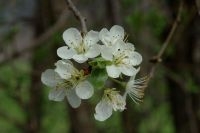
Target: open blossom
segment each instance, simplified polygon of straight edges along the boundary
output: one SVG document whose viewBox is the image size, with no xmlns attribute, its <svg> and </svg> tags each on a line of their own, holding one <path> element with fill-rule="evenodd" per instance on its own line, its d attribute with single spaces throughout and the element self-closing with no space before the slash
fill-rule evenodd
<svg viewBox="0 0 200 133">
<path fill-rule="evenodd" d="M 41 80 L 44 84 L 48 86 L 54 88 L 50 91 L 49 95 L 49 99 L 55 101 L 62 101 L 65 97 L 66 96 L 70 105 L 75 108 L 77 108 L 81 103 L 81 99 L 86 99 L 90 98 L 93 94 L 94 93 L 93 86 L 85 79 L 84 72 L 82 71 L 80 71 L 73 67 L 72 63 L 68 60 L 60 60 L 55 63 L 56 67 L 56 69 L 55 70 L 51 69 L 47 69 L 46 71 L 42 73 Z"/>
<path fill-rule="evenodd" d="M 119 94 L 119 91 L 117 91 L 114 89 L 108 89 L 104 91 L 104 94 L 101 101 L 98 103 L 95 109 L 95 112 L 94 116 L 96 120 L 103 121 L 107 119 L 112 115 L 112 111 L 114 110 L 115 111 L 120 110 L 118 111 L 123 111 L 125 108 L 126 103 L 124 98 Z"/>
<path fill-rule="evenodd" d="M 136 70 L 135 66 L 139 65 L 142 61 L 142 56 L 137 52 L 136 52 L 134 47 L 133 44 L 129 43 L 126 43 L 120 40 L 116 42 L 115 48 L 113 48 L 112 54 L 113 54 L 111 62 L 113 62 L 112 63 L 106 66 L 106 68 L 107 72 L 110 77 L 115 78 L 119 77 L 119 76 L 122 72 L 124 75 L 131 76 L 135 75 L 139 69 L 138 67 Z"/>
<path fill-rule="evenodd" d="M 135 79 L 135 76 L 132 76 L 128 82 L 126 86 L 126 89 L 124 94 L 124 98 L 128 97 L 126 96 L 129 95 L 132 100 L 137 104 L 140 104 L 138 103 L 142 102 L 142 100 L 144 96 L 144 90 L 147 86 L 148 81 L 148 77 L 147 76 L 139 79 Z"/>
<path fill-rule="evenodd" d="M 74 59 L 76 62 L 81 63 L 82 63 L 88 60 L 88 58 L 92 58 L 97 57 L 100 53 L 99 46 L 97 43 L 99 40 L 99 33 L 95 31 L 92 30 L 88 32 L 85 36 L 82 37 L 80 32 L 75 28 L 70 28 L 63 32 L 63 38 L 67 46 L 65 46 L 58 48 L 57 53 L 57 55 L 63 59 Z"/>
<path fill-rule="evenodd" d="M 106 69 L 109 76 L 113 78 L 118 78 L 120 75 L 122 73 L 128 76 L 132 76 L 136 74 L 137 70 L 134 66 L 135 66 L 139 65 L 142 61 L 142 57 L 139 53 L 135 51 L 134 45 L 130 43 L 124 42 L 124 30 L 121 26 L 115 25 L 109 31 L 105 28 L 104 28 L 100 31 L 99 36 L 100 39 L 104 45 L 101 45 L 101 56 L 106 60 L 110 61 L 109 65 L 106 66 Z"/>
<path fill-rule="evenodd" d="M 116 42 L 119 40 L 123 40 L 124 38 L 124 30 L 121 26 L 115 25 L 109 30 L 111 31 L 109 31 L 105 28 L 102 29 L 99 33 L 99 38 L 104 45 L 101 45 L 101 55 L 104 59 L 111 60 L 112 60 L 112 56 L 113 48 L 115 48 Z"/>
</svg>

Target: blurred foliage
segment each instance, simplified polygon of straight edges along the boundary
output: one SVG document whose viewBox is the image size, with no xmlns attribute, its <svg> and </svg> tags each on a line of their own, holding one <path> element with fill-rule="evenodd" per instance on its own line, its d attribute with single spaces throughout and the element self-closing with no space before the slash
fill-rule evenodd
<svg viewBox="0 0 200 133">
<path fill-rule="evenodd" d="M 16 26 L 14 26 L 3 36 L 5 37 L 1 37 L 4 39 L 1 41 L 5 43 L 3 44 L 8 44 L 9 42 L 10 44 L 11 40 L 12 42 L 16 34 L 19 30 L 18 26 L 14 25 Z"/>
<path fill-rule="evenodd" d="M 171 120 L 172 118 L 170 114 L 170 109 L 168 104 L 164 103 L 163 104 L 156 108 L 154 108 L 153 112 L 152 110 L 148 117 L 144 118 L 143 119 L 139 127 L 139 132 L 142 133 L 152 132 L 153 133 L 174 133 L 175 131 L 173 127 L 173 124 Z"/>
<path fill-rule="evenodd" d="M 191 75 L 192 74 L 190 74 L 186 72 L 185 75 L 185 81 L 186 85 L 185 85 L 188 90 L 186 91 L 188 91 L 195 94 L 199 93 L 200 91 L 198 84 L 195 82 Z"/>
<path fill-rule="evenodd" d="M 99 133 L 103 132 L 108 133 L 123 133 L 123 131 L 124 131 L 122 126 L 123 124 L 123 120 L 121 119 L 121 115 L 123 115 L 119 112 L 114 112 L 111 118 L 106 121 L 102 122 L 100 122 L 96 121 L 97 128 L 99 129 L 98 131 Z"/>
<path fill-rule="evenodd" d="M 26 103 L 28 100 L 28 88 L 30 84 L 30 78 L 29 74 L 31 69 L 29 64 L 26 62 L 19 60 L 18 60 L 14 62 L 14 63 L 3 66 L 0 69 L 0 85 L 1 83 L 0 90 L 0 116 L 5 116 L 5 118 L 4 119 L 0 119 L 0 132 L 18 132 L 19 128 L 18 130 L 13 123 L 17 122 L 18 124 L 21 123 L 25 123 L 26 112 L 20 106 L 20 101 L 15 100 L 19 98 Z M 4 125 L 3 121 L 7 122 L 6 123 L 10 122 L 10 125 L 6 126 Z M 13 131 L 9 131 L 12 130 L 13 128 Z"/>
</svg>

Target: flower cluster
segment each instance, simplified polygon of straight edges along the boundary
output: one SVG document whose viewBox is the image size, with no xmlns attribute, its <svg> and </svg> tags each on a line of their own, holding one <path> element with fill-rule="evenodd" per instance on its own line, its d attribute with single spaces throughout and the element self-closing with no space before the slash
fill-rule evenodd
<svg viewBox="0 0 200 133">
<path fill-rule="evenodd" d="M 144 95 L 144 89 L 146 86 L 147 81 L 147 77 L 135 80 L 135 76 L 140 70 L 139 66 L 142 61 L 142 57 L 139 53 L 135 51 L 135 48 L 133 44 L 128 42 L 123 28 L 115 24 L 109 31 L 105 28 L 98 32 L 92 30 L 87 33 L 83 35 L 75 28 L 70 28 L 63 32 L 63 36 L 66 46 L 63 46 L 57 49 L 57 54 L 61 59 L 55 63 L 56 69 L 48 69 L 42 73 L 41 80 L 44 84 L 48 86 L 53 88 L 49 94 L 49 99 L 55 101 L 62 101 L 66 97 L 70 105 L 74 108 L 79 107 L 81 103 L 81 99 L 87 99 L 91 98 L 94 93 L 95 88 L 100 87 L 104 92 L 101 100 L 96 106 L 94 116 L 96 120 L 103 121 L 110 117 L 112 115 L 112 111 L 123 111 L 126 107 L 126 97 L 129 96 L 136 103 L 141 102 Z M 108 86 L 105 82 L 109 79 L 121 85 L 116 87 Z M 87 66 L 87 69 L 83 68 L 77 69 L 70 60 L 82 64 L 78 66 Z M 124 82 L 124 77 L 130 77 L 129 82 Z M 96 70 L 100 70 L 99 73 L 95 73 Z M 116 89 L 125 89 L 121 91 Z M 117 80 L 119 79 L 123 80 L 123 81 Z"/>
</svg>

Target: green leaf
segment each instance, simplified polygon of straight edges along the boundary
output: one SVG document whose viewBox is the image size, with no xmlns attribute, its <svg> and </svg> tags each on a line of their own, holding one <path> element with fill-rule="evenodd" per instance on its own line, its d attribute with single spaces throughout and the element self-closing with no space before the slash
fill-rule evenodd
<svg viewBox="0 0 200 133">
<path fill-rule="evenodd" d="M 95 59 L 94 60 L 89 62 L 89 66 L 90 65 L 94 68 L 98 68 L 103 69 L 106 67 L 104 66 L 110 65 L 113 63 L 110 61 L 108 61 L 102 58 L 103 57 L 99 57 Z"/>
<path fill-rule="evenodd" d="M 103 88 L 105 83 L 108 78 L 108 77 L 107 73 L 105 69 L 94 69 L 91 74 L 88 78 L 88 79 L 92 84 L 94 88 L 99 89 Z"/>
</svg>

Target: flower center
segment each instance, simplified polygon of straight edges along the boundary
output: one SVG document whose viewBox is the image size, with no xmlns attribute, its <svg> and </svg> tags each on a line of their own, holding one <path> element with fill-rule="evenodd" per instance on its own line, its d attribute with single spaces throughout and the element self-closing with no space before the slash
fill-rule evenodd
<svg viewBox="0 0 200 133">
<path fill-rule="evenodd" d="M 108 89 L 104 91 L 104 96 L 111 101 L 112 104 L 114 101 L 116 101 L 116 94 L 119 92 L 112 89 Z"/>
<path fill-rule="evenodd" d="M 58 83 L 56 87 L 56 89 L 61 89 L 62 88 L 69 89 L 77 85 L 78 83 L 79 82 L 84 79 L 85 79 L 84 72 L 83 70 L 79 71 L 78 70 L 74 70 L 74 71 L 71 76 L 71 78 L 65 80 L 61 83 Z"/>
<path fill-rule="evenodd" d="M 78 82 L 83 81 L 81 80 L 85 79 L 84 72 L 83 70 L 79 71 L 78 70 L 74 70 L 74 72 L 72 74 L 71 78 L 69 79 L 70 81 L 73 85 L 74 86 L 78 84 Z"/>
<path fill-rule="evenodd" d="M 123 60 L 128 56 L 123 52 L 120 53 L 114 56 L 114 64 L 117 65 L 124 64 Z"/>
<path fill-rule="evenodd" d="M 83 42 L 81 44 L 76 47 L 75 46 L 75 50 L 76 50 L 78 54 L 82 54 L 86 52 L 87 49 L 86 48 Z"/>
<path fill-rule="evenodd" d="M 56 89 L 60 89 L 65 88 L 67 89 L 72 87 L 74 85 L 68 80 L 63 81 L 62 83 L 58 83 L 56 86 Z"/>
<path fill-rule="evenodd" d="M 118 110 L 124 110 L 125 108 L 125 103 L 124 99 L 120 96 L 119 91 L 117 91 L 113 88 L 114 89 L 108 89 L 104 91 L 104 96 L 106 100 L 107 98 L 108 103 L 110 103 L 115 111 Z"/>
</svg>

